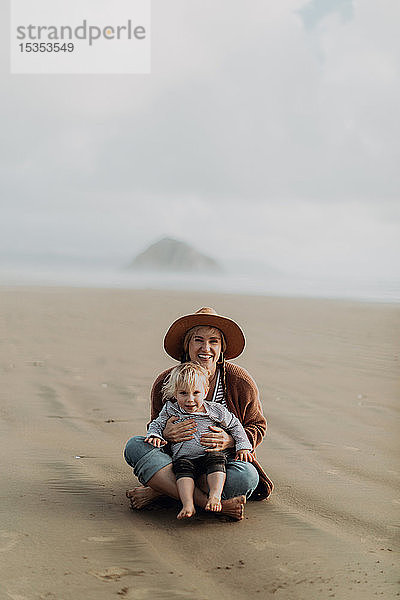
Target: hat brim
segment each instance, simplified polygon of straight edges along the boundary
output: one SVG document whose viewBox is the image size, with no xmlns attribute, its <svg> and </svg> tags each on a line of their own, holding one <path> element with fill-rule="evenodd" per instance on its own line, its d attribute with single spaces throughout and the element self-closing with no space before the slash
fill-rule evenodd
<svg viewBox="0 0 400 600">
<path fill-rule="evenodd" d="M 173 358 L 177 360 L 181 360 L 183 349 L 183 344 L 185 335 L 189 329 L 198 326 L 207 326 L 217 328 L 223 333 L 226 343 L 226 348 L 224 354 L 226 359 L 232 359 L 238 357 L 242 352 L 245 346 L 245 337 L 242 330 L 236 322 L 226 317 L 218 315 L 202 313 L 196 313 L 181 317 L 174 322 L 168 330 L 164 338 L 164 347 L 166 352 Z"/>
</svg>

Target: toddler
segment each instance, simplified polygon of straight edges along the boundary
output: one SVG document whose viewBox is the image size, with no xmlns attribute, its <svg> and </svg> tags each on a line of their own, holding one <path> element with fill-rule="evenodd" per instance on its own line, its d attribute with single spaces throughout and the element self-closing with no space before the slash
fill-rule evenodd
<svg viewBox="0 0 400 600">
<path fill-rule="evenodd" d="M 221 511 L 221 498 L 226 476 L 226 453 L 207 450 L 200 442 L 200 437 L 208 431 L 209 426 L 220 426 L 230 434 L 235 442 L 236 460 L 252 461 L 253 457 L 251 453 L 252 447 L 241 423 L 225 406 L 217 402 L 209 402 L 205 400 L 209 387 L 209 376 L 207 370 L 192 361 L 180 365 L 173 369 L 163 386 L 163 399 L 165 403 L 158 417 L 149 424 L 145 441 L 159 448 L 168 442 L 163 438 L 163 431 L 169 418 L 174 415 L 181 421 L 188 419 L 195 419 L 197 427 L 193 439 L 171 444 L 173 468 L 176 477 L 178 493 L 183 506 L 176 518 L 180 519 L 192 517 L 195 513 L 193 496 L 196 478 L 206 472 L 209 491 L 205 509 L 211 511 Z"/>
</svg>

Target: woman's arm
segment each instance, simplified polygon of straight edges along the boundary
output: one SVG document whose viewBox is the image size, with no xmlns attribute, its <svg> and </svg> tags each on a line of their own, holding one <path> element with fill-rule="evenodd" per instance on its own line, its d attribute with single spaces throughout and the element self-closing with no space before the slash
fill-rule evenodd
<svg viewBox="0 0 400 600">
<path fill-rule="evenodd" d="M 229 448 L 233 448 L 235 444 L 233 437 L 225 430 L 218 426 L 209 426 L 209 431 L 200 436 L 200 441 L 201 445 L 205 447 L 206 452 L 225 450 Z"/>
<path fill-rule="evenodd" d="M 242 423 L 246 433 L 254 449 L 261 443 L 266 433 L 267 425 L 259 398 L 258 390 L 256 385 L 253 381 L 249 382 L 246 377 L 246 380 L 243 380 L 238 388 L 238 401 L 240 412 L 239 418 Z"/>
<path fill-rule="evenodd" d="M 151 421 L 157 418 L 162 409 L 163 405 L 162 394 L 162 387 L 165 380 L 167 376 L 170 372 L 172 368 L 170 368 L 159 375 L 154 382 L 152 387 L 151 394 Z"/>
<path fill-rule="evenodd" d="M 252 446 L 249 440 L 245 430 L 243 426 L 235 415 L 227 410 L 225 406 L 221 405 L 219 408 L 220 413 L 219 418 L 221 425 L 229 432 L 233 439 L 235 443 L 235 451 L 244 450 L 252 450 Z"/>
<path fill-rule="evenodd" d="M 256 383 L 247 371 L 237 365 L 230 363 L 226 363 L 226 392 L 228 409 L 235 413 L 241 422 L 250 441 L 254 450 L 262 441 L 266 432 L 267 426 L 259 396 L 259 392 Z"/>
</svg>

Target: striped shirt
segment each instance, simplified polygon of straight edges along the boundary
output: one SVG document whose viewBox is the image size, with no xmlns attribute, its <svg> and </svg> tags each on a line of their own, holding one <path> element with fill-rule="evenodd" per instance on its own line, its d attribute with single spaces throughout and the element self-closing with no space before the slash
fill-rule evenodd
<svg viewBox="0 0 400 600">
<path fill-rule="evenodd" d="M 213 396 L 212 400 L 213 402 L 217 402 L 222 404 L 225 406 L 227 406 L 224 394 L 224 392 L 221 375 L 219 369 L 217 373 L 217 378 L 216 382 Z"/>
</svg>

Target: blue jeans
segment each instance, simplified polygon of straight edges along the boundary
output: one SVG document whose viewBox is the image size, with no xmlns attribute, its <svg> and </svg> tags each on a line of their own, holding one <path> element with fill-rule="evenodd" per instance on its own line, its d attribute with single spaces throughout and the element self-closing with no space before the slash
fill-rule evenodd
<svg viewBox="0 0 400 600">
<path fill-rule="evenodd" d="M 148 481 L 162 468 L 172 463 L 171 457 L 161 449 L 155 447 L 144 441 L 145 436 L 135 436 L 127 441 L 124 453 L 125 460 L 133 469 L 134 474 L 143 485 L 147 485 Z M 245 495 L 248 499 L 258 484 L 259 478 L 257 470 L 250 462 L 236 461 L 232 458 L 228 458 L 226 466 L 226 481 L 223 491 L 222 498 L 226 499 L 241 495 Z"/>
</svg>

